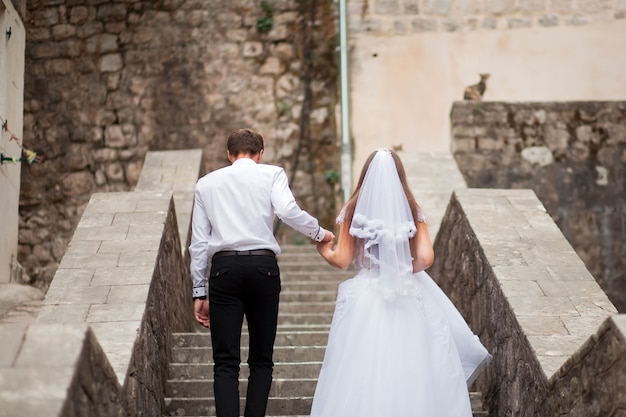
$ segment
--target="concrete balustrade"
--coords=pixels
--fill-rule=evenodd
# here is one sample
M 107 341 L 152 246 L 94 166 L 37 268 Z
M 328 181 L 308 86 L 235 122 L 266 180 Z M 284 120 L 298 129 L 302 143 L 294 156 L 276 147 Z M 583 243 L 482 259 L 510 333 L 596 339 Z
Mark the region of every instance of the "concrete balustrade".
M 435 242 L 436 261 L 429 271 L 451 298 L 493 355 L 494 359 L 477 383 L 477 389 L 483 392 L 491 415 L 498 416 L 574 415 L 597 416 L 617 416 L 626 406 L 626 393 L 623 389 L 626 379 L 626 316 L 616 314 L 616 310 L 545 210 L 532 190 L 461 189 L 456 191 L 452 196 Z
M 188 231 L 195 183 L 200 169 L 201 150 L 158 152 L 149 155 L 142 173 L 146 177 L 135 192 L 94 194 L 89 201 L 47 294 L 35 325 L 0 325 L 0 344 L 3 355 L 0 365 L 0 416 L 79 416 L 162 415 L 172 332 L 190 331 L 192 324 L 191 283 L 187 264 L 184 260 L 179 230 Z M 184 208 L 177 216 L 177 206 Z

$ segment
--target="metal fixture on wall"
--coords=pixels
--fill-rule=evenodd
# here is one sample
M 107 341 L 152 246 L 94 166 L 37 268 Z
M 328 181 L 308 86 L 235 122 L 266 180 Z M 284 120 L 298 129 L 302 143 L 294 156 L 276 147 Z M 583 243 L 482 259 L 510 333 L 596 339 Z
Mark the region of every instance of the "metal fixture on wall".
M 340 43 L 340 70 L 341 92 L 341 134 L 342 140 L 341 163 L 341 180 L 344 202 L 347 201 L 350 195 L 352 186 L 352 163 L 349 118 L 349 104 L 348 63 L 347 54 L 348 50 L 347 37 L 347 23 L 346 0 L 339 0 L 339 7 Z

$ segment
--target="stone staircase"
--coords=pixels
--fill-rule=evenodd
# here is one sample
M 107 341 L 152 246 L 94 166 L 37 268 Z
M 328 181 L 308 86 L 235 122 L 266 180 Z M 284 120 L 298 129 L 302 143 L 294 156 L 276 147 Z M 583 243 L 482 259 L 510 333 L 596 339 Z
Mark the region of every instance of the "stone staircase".
M 281 270 L 282 287 L 278 329 L 275 345 L 274 362 L 274 377 L 267 410 L 267 416 L 308 416 L 319 372 L 321 367 L 336 296 L 337 284 L 353 275 L 353 271 L 343 271 L 329 266 L 318 254 L 314 245 L 284 245 L 278 262 Z M 212 356 L 210 336 L 206 330 L 193 333 L 175 333 L 166 396 L 166 416 L 215 416 L 212 373 Z M 245 394 L 248 374 L 247 363 L 247 334 L 244 327 L 242 338 L 242 364 L 240 378 L 240 393 Z M 479 393 L 471 393 L 474 416 L 486 417 L 487 413 L 483 411 Z M 244 408 L 242 399 L 241 412 Z

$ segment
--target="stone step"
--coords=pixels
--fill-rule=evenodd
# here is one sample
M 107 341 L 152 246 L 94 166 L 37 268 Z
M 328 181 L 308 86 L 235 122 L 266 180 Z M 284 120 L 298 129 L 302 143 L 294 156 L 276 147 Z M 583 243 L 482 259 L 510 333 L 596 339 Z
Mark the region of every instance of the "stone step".
M 328 331 L 277 331 L 275 342 L 275 346 L 318 346 L 325 347 L 328 339 Z M 207 347 L 211 345 L 210 332 L 204 333 L 174 333 L 172 347 Z M 249 337 L 248 332 L 242 332 L 241 345 L 248 346 Z
M 283 264 L 279 264 L 281 275 L 281 282 L 288 284 L 290 281 L 299 281 L 297 282 L 306 281 L 311 282 L 311 281 L 327 283 L 333 283 L 337 284 L 355 275 L 355 271 L 350 271 L 335 269 L 326 271 L 316 268 L 297 270 L 286 270 L 283 268 Z
M 275 347 L 273 381 L 266 415 L 275 417 L 298 416 L 309 416 L 314 391 L 321 368 L 334 308 L 339 283 L 353 276 L 354 270 L 342 270 L 331 267 L 318 254 L 315 245 L 282 245 L 283 251 L 279 257 L 282 285 L 279 319 Z M 172 359 L 168 369 L 169 379 L 167 383 L 166 415 L 189 416 L 215 416 L 213 393 L 213 376 L 212 353 L 209 329 L 192 333 L 175 333 L 171 347 Z M 249 371 L 246 361 L 248 353 L 248 340 L 247 327 L 244 320 L 241 348 L 240 395 L 245 396 Z M 482 410 L 480 394 L 472 393 L 471 398 L 476 417 L 488 417 Z M 245 401 L 241 399 L 241 412 Z
M 273 378 L 269 396 L 282 398 L 291 397 L 297 397 L 302 395 L 313 396 L 317 382 L 317 376 L 310 378 L 304 378 L 300 377 L 290 378 Z M 188 380 L 171 380 L 167 382 L 166 396 L 173 398 L 195 398 L 214 397 L 213 388 L 213 379 Z M 239 389 L 242 394 L 246 392 L 248 384 L 247 378 L 239 380 Z
M 305 331 L 324 331 L 328 333 L 330 329 L 330 323 L 326 324 L 304 324 L 300 325 L 294 324 L 281 324 L 279 323 L 277 327 L 277 331 L 283 331 L 285 332 L 290 331 L 294 332 Z
M 313 377 L 290 377 L 286 378 L 276 377 L 273 378 L 270 396 L 283 398 L 288 397 L 314 396 L 317 380 L 317 374 Z M 207 378 L 205 379 L 187 379 L 169 380 L 167 385 L 166 396 L 173 398 L 179 397 L 190 398 L 202 398 L 213 397 L 213 379 Z M 482 409 L 482 395 L 478 392 L 470 392 L 470 401 L 473 410 L 477 410 Z M 242 394 L 246 392 L 248 383 L 247 376 L 239 378 L 239 390 Z
M 287 326 L 292 325 L 296 326 L 303 325 L 330 325 L 332 318 L 332 314 L 328 313 L 291 313 L 287 314 L 279 314 L 278 321 L 278 326 Z
M 336 299 L 337 295 L 336 289 L 329 291 L 302 291 L 286 290 L 282 290 L 280 294 L 280 302 L 330 302 L 334 303 Z M 335 288 L 338 286 L 335 284 Z
M 306 281 L 284 281 L 281 283 L 282 287 L 281 294 L 284 294 L 286 292 L 303 292 L 307 291 L 312 292 L 323 291 L 337 293 L 338 286 L 341 281 L 310 281 L 304 280 Z
M 215 416 L 215 410 L 214 399 L 210 397 L 198 398 L 182 398 L 177 397 L 165 399 L 166 416 Z M 285 398 L 275 397 L 269 397 L 266 414 L 278 416 L 290 416 L 299 415 L 308 416 L 311 408 L 312 397 L 289 397 Z M 243 413 L 245 405 L 245 399 L 240 399 L 240 408 Z
M 273 358 L 275 362 L 299 362 L 322 361 L 324 356 L 325 347 L 319 346 L 275 346 Z M 188 363 L 193 364 L 212 363 L 212 347 L 172 347 L 171 352 L 171 363 Z M 248 346 L 241 345 L 241 357 L 244 362 L 248 356 Z
M 316 251 L 314 252 L 282 252 L 277 258 L 279 263 L 286 262 L 292 263 L 293 262 L 309 262 L 318 264 L 325 267 L 333 267 Z
M 317 301 L 313 302 L 301 301 L 281 301 L 279 308 L 279 316 L 282 314 L 297 314 L 310 313 L 324 315 L 328 315 L 334 313 L 335 301 L 332 301 Z
M 320 272 L 328 271 L 329 272 L 337 272 L 346 271 L 330 266 L 324 259 L 320 257 L 319 260 L 312 259 L 308 260 L 279 260 L 279 265 L 281 272 L 287 272 L 291 273 L 296 272 L 307 272 L 314 271 L 319 273 Z
M 300 254 L 298 253 L 307 254 L 316 254 L 319 256 L 316 245 L 317 244 L 312 243 L 308 244 L 301 245 L 293 244 L 280 244 L 281 250 L 281 255 L 288 254 Z
M 166 415 L 171 416 L 215 416 L 215 411 L 214 398 L 208 397 L 183 398 L 181 397 L 171 397 L 165 399 L 166 409 Z M 313 396 L 277 397 L 270 396 L 266 412 L 268 415 L 283 416 L 292 416 L 297 415 L 308 416 L 310 412 Z M 470 398 L 474 397 L 478 400 L 472 400 L 472 404 L 479 403 L 474 410 L 473 417 L 486 417 L 488 414 L 482 410 L 482 403 L 479 393 L 470 393 Z M 245 398 L 240 398 L 240 408 L 243 412 L 245 405 Z
M 296 362 L 275 362 L 273 373 L 273 378 L 317 378 L 321 369 L 322 361 Z M 168 370 L 170 381 L 181 380 L 205 380 L 213 378 L 213 364 L 208 362 L 199 364 L 177 363 L 171 363 Z M 240 377 L 247 378 L 249 374 L 249 370 L 248 366 L 245 362 L 241 364 Z

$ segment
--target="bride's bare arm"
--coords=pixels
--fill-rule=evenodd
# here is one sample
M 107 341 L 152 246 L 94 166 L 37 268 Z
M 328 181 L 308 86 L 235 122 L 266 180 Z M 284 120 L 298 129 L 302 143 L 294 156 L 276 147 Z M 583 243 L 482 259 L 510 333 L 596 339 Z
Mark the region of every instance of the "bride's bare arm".
M 417 228 L 416 235 L 410 240 L 411 244 L 411 251 L 413 258 L 413 272 L 418 272 L 426 269 L 431 266 L 434 260 L 434 253 L 431 240 L 428 231 L 427 224 L 424 222 L 416 222 Z
M 345 222 L 340 223 L 340 228 L 338 240 L 336 247 L 333 250 L 333 242 L 321 243 L 323 242 L 318 243 L 317 246 L 319 252 L 328 263 L 336 267 L 343 269 L 350 265 L 353 255 L 354 238 L 349 233 L 349 228 Z

